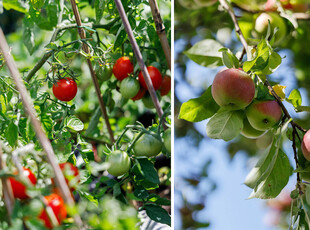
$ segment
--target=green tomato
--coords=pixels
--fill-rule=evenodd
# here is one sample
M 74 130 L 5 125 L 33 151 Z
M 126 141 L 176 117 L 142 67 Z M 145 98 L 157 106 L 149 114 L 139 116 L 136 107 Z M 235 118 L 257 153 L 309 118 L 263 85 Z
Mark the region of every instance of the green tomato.
M 170 152 L 171 152 L 171 130 L 170 128 L 166 130 L 163 135 L 164 145 L 166 149 Z
M 141 156 L 152 157 L 156 156 L 161 152 L 162 148 L 162 142 L 155 137 L 149 134 L 143 134 L 136 142 L 133 147 L 134 155 L 137 156 Z
M 135 96 L 136 96 L 140 89 L 140 86 L 139 81 L 134 78 L 130 77 L 126 77 L 120 84 L 120 92 L 123 97 L 127 99 L 131 98 Z
M 131 166 L 131 164 L 130 159 L 128 155 L 125 151 L 116 150 L 112 152 L 106 157 L 106 162 L 110 164 L 110 165 L 107 171 L 112 175 L 118 177 L 116 176 L 120 176 L 128 172 Z
M 102 66 L 97 65 L 95 66 L 96 72 L 97 77 L 99 81 L 106 81 L 110 79 L 112 75 L 112 66 L 108 65 L 107 63 L 106 65 Z

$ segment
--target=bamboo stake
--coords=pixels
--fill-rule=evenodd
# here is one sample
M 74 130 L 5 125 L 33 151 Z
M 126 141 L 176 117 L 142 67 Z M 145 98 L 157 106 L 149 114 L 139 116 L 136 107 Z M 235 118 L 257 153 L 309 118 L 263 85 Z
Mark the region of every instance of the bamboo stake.
M 151 9 L 153 17 L 155 23 L 156 31 L 160 40 L 163 50 L 165 54 L 169 69 L 171 70 L 171 51 L 168 40 L 166 35 L 165 28 L 159 10 L 158 5 L 156 0 L 149 0 L 149 2 Z
M 60 190 L 63 200 L 70 206 L 74 206 L 74 201 L 71 196 L 70 191 L 66 182 L 63 174 L 57 162 L 52 146 L 45 133 L 41 126 L 40 122 L 36 116 L 36 112 L 33 106 L 32 101 L 29 95 L 18 70 L 14 60 L 10 53 L 10 49 L 8 45 L 5 37 L 1 28 L 0 29 L 0 48 L 2 51 L 8 68 L 16 84 L 16 86 L 20 94 L 23 105 L 25 110 L 30 118 L 33 127 L 36 133 L 36 135 L 43 149 L 47 156 L 49 162 L 54 170 L 56 183 Z M 75 214 L 74 218 L 76 223 L 81 230 L 82 228 L 82 222 L 79 216 Z
M 10 184 L 8 179 L 3 177 L 1 179 L 3 192 L 4 200 L 5 205 L 8 212 L 9 223 L 11 224 L 11 216 L 14 205 L 14 198 L 11 185 Z M 6 166 L 4 161 L 3 160 L 3 153 L 1 145 L 0 146 L 0 170 L 3 170 Z
M 107 127 L 111 142 L 113 144 L 115 140 L 114 139 L 113 131 L 112 131 L 111 127 L 107 113 L 100 90 L 100 87 L 90 59 L 87 59 L 87 63 L 89 67 L 91 75 L 95 88 L 96 92 L 99 102 L 102 113 Z M 71 0 L 71 3 L 75 18 L 78 28 L 78 32 L 80 36 L 81 39 L 85 39 L 86 35 L 84 29 L 82 28 L 82 24 L 77 5 L 76 4 L 75 0 Z M 89 48 L 84 42 L 83 44 L 83 50 L 88 54 L 90 54 Z
M 122 4 L 120 0 L 115 0 L 115 2 L 121 18 L 123 22 L 124 27 L 128 35 L 131 44 L 135 55 L 137 59 L 141 70 L 143 75 L 149 92 L 156 109 L 157 113 L 159 117 L 162 117 L 163 113 L 163 111 L 161 107 L 160 106 L 159 101 L 154 88 L 150 77 L 146 67 L 143 61 L 142 55 L 140 51 L 132 30 L 125 12 Z

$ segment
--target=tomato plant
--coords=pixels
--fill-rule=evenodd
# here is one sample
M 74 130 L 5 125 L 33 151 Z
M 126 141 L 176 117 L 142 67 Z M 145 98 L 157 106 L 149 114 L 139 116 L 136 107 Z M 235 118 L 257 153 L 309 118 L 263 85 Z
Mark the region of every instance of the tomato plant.
M 157 90 L 160 88 L 162 81 L 162 76 L 160 72 L 156 67 L 152 66 L 148 66 L 147 69 L 148 72 L 150 76 L 154 89 Z M 141 71 L 140 70 L 139 77 L 139 81 L 142 87 L 146 89 L 147 89 L 147 86 L 143 75 Z
M 21 181 L 16 178 L 10 177 L 9 180 L 12 188 L 13 194 L 15 198 L 24 199 L 26 199 L 30 197 L 27 195 L 27 189 L 25 184 Z M 23 176 L 33 185 L 37 184 L 37 180 L 35 176 L 31 170 L 27 168 L 23 168 Z
M 12 207 L 6 207 L 5 197 L 0 197 L 0 229 L 26 229 L 41 230 L 45 224 L 37 218 L 42 205 L 41 198 L 52 193 L 60 195 L 67 206 L 68 218 L 64 221 L 64 214 L 59 219 L 59 229 L 78 229 L 81 225 L 96 229 L 137 229 L 139 225 L 149 224 L 159 227 L 171 225 L 170 211 L 171 177 L 170 154 L 163 148 L 160 159 L 134 156 L 133 152 L 134 136 L 148 131 L 150 125 L 154 125 L 152 132 L 161 140 L 165 125 L 170 125 L 170 96 L 159 102 L 164 114 L 146 108 L 141 100 L 134 100 L 142 97 L 146 91 L 136 79 L 140 70 L 140 64 L 153 65 L 160 69 L 162 74 L 170 74 L 169 66 L 165 54 L 165 50 L 161 49 L 161 41 L 158 36 L 150 4 L 146 1 L 110 1 L 58 1 L 38 0 L 40 1 L 6 2 L 0 8 L 10 19 L 5 25 L 17 25 L 10 31 L 5 31 L 6 38 L 17 66 L 27 91 L 16 86 L 10 66 L 13 61 L 0 55 L 0 127 L 1 147 L 6 164 L 0 172 L 1 179 L 14 171 L 14 164 L 35 170 L 38 185 L 31 188 L 27 202 L 16 199 Z M 167 42 L 171 37 L 171 22 L 169 9 L 171 2 L 159 0 L 158 4 L 164 24 Z M 126 163 L 117 169 L 112 152 L 122 151 Z M 123 22 L 122 12 L 115 6 L 121 2 L 131 27 Z M 54 183 L 63 173 L 66 183 Z M 134 39 L 143 59 L 136 53 Z M 64 192 L 68 187 L 74 201 L 71 206 L 70 193 Z M 124 83 L 133 82 L 134 90 Z M 60 172 L 55 173 L 58 164 L 62 168 Z M 131 31 L 134 37 L 128 36 L 126 31 Z M 27 113 L 29 108 L 33 108 L 32 113 Z M 113 219 L 108 215 L 113 211 Z M 3 43 L 0 36 L 1 51 Z M 146 221 L 142 220 L 141 215 L 145 216 Z M 161 160 L 165 164 L 156 164 Z M 14 210 L 14 214 L 10 215 L 10 210 Z M 120 169 L 125 171 L 120 175 Z
M 73 79 L 69 78 L 64 78 L 66 79 L 61 79 L 54 84 L 53 85 L 53 92 L 55 97 L 60 100 L 65 102 L 70 101 L 76 96 L 77 90 L 77 85 L 75 81 Z
M 124 56 L 126 57 L 121 57 L 118 59 L 117 60 L 113 67 L 113 73 L 116 78 L 120 81 L 121 81 L 129 76 L 129 74 L 133 73 L 133 65 L 128 57 Z
M 61 224 L 64 219 L 66 218 L 67 214 L 66 208 L 63 199 L 57 194 L 54 193 L 50 195 L 44 197 L 44 201 L 46 202 L 46 206 L 50 208 L 53 212 L 58 222 L 58 224 Z M 47 213 L 46 209 L 43 209 L 38 217 L 42 220 L 47 228 L 52 229 L 53 227 L 52 223 Z

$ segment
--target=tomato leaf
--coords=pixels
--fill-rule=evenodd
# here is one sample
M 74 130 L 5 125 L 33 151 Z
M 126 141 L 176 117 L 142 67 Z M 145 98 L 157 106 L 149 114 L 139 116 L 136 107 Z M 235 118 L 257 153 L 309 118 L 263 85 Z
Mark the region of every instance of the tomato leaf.
M 4 9 L 8 10 L 8 11 L 12 9 L 18 11 L 22 13 L 26 13 L 27 11 L 27 7 L 25 2 L 20 0 L 3 0 L 2 2 Z
M 188 50 L 184 52 L 190 59 L 200 65 L 207 67 L 214 67 L 221 66 L 223 65 L 222 60 L 222 55 L 219 51 L 219 50 L 224 47 L 218 42 L 214 40 L 210 39 L 206 39 L 198 42 L 192 47 Z
M 146 199 L 149 195 L 146 189 L 144 188 L 142 187 L 144 186 L 137 186 L 134 191 L 134 194 L 137 198 L 142 199 Z
M 157 171 L 156 170 L 154 167 L 154 165 L 146 158 L 139 158 L 138 161 L 141 167 L 141 171 L 146 180 L 147 180 L 152 183 L 157 184 L 159 184 L 160 183 Z
M 6 132 L 6 137 L 8 142 L 10 146 L 14 147 L 16 145 L 18 138 L 18 127 L 13 123 L 15 122 L 11 121 L 8 126 Z
M 198 122 L 206 119 L 212 116 L 218 111 L 219 107 L 214 100 L 211 93 L 211 86 L 210 86 L 205 93 L 204 93 L 198 98 L 191 99 L 187 102 L 183 103 L 180 109 L 179 119 L 183 119 L 188 121 L 191 122 Z
M 226 141 L 232 140 L 234 138 L 239 134 L 243 127 L 243 113 L 240 111 L 230 111 L 222 110 L 214 115 L 209 121 L 206 128 L 207 132 L 207 136 L 214 139 L 222 139 Z
M 25 26 L 24 28 L 23 35 L 23 42 L 27 49 L 30 55 L 32 55 L 34 51 L 35 46 L 34 37 L 33 28 L 33 24 L 32 20 L 28 17 L 25 17 L 23 21 Z
M 153 220 L 160 223 L 166 224 L 170 226 L 171 224 L 171 218 L 167 211 L 161 207 L 157 205 L 153 204 L 147 203 L 144 207 L 148 216 Z
M 266 152 L 260 159 L 256 165 L 251 171 L 246 178 L 245 183 L 248 187 L 253 188 L 253 191 L 249 198 L 255 198 L 266 199 L 275 198 L 282 190 L 286 185 L 288 183 L 289 177 L 292 173 L 292 169 L 288 158 L 286 154 L 280 149 L 281 138 L 275 138 L 271 146 Z
M 87 129 L 85 133 L 86 136 L 92 135 L 97 129 L 100 118 L 102 114 L 100 107 L 98 107 L 94 113 L 91 118 Z
M 114 45 L 114 50 L 115 50 L 123 44 L 127 38 L 127 34 L 123 27 L 121 27 L 118 32 L 116 36 L 116 39 Z
M 71 117 L 66 117 L 65 122 L 65 126 L 75 131 L 80 131 L 84 129 L 84 125 L 82 121 L 78 118 L 75 116 L 69 116 Z
M 95 0 L 95 5 L 94 3 L 95 8 L 96 18 L 96 23 L 99 23 L 103 15 L 103 14 L 105 7 L 105 1 L 103 0 Z

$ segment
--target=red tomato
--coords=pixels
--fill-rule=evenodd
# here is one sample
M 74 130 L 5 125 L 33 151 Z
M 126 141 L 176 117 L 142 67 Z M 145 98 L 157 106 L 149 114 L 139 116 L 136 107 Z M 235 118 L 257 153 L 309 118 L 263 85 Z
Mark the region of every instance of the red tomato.
M 114 65 L 112 71 L 115 77 L 120 81 L 121 81 L 127 77 L 128 77 L 129 74 L 133 73 L 134 67 L 129 58 L 129 57 L 124 56 L 120 58 L 119 58 Z
M 152 66 L 148 66 L 147 69 L 151 79 L 153 86 L 155 90 L 158 90 L 161 85 L 162 81 L 162 76 L 160 72 L 156 67 Z M 141 71 L 140 70 L 139 77 L 140 84 L 143 88 L 147 89 L 147 86 L 143 75 Z
M 137 95 L 130 99 L 134 101 L 139 100 L 145 95 L 146 91 L 147 90 L 141 87 L 139 91 L 137 94 L 135 94 Z
M 30 197 L 26 194 L 26 186 L 21 182 L 16 180 L 15 178 L 11 177 L 10 176 L 9 180 L 11 184 L 12 189 L 14 197 L 17 198 L 22 199 L 26 199 Z M 28 178 L 33 185 L 35 185 L 37 181 L 35 176 L 30 169 L 24 168 L 23 169 L 23 175 Z M 15 174 L 17 174 L 16 172 Z
M 171 88 L 171 78 L 169 76 L 165 75 L 162 81 L 159 91 L 160 91 L 160 95 L 163 96 L 167 95 L 170 92 Z
M 67 77 L 68 78 L 61 79 L 56 83 L 54 84 L 52 88 L 54 96 L 58 99 L 62 101 L 71 101 L 75 96 L 77 92 L 77 86 L 76 82 L 72 79 Z
M 63 199 L 57 194 L 53 193 L 53 194 L 46 196 L 44 198 L 46 202 L 47 206 L 48 206 L 52 209 L 55 216 L 57 220 L 59 225 L 60 225 L 67 215 L 67 212 L 64 203 Z M 39 219 L 43 220 L 44 223 L 47 228 L 52 229 L 53 227 L 51 222 L 49 218 L 45 209 L 43 209 L 40 214 L 39 217 Z
M 66 182 L 69 186 L 72 192 L 73 191 L 76 189 L 72 186 L 76 185 L 76 183 L 80 181 L 79 175 L 79 171 L 78 168 L 71 163 L 70 162 L 60 163 L 59 165 L 64 175 Z M 74 179 L 75 184 L 70 184 L 70 182 Z M 54 179 L 52 179 L 52 183 L 55 184 Z

